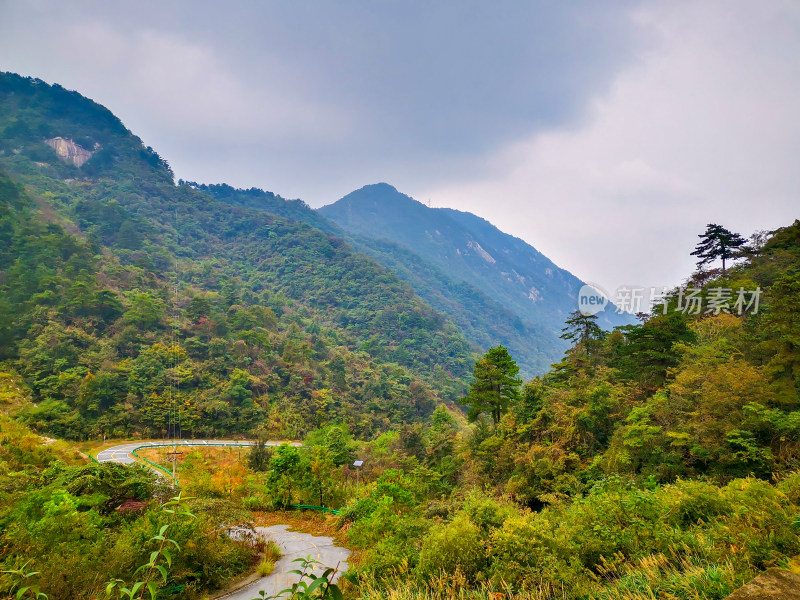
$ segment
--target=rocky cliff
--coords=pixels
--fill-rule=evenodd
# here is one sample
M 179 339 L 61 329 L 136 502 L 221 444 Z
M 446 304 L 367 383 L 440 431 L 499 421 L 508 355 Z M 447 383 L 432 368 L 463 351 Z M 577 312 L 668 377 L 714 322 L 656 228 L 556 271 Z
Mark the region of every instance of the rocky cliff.
M 46 144 L 53 148 L 60 159 L 65 162 L 69 162 L 80 168 L 94 153 L 81 147 L 71 140 L 58 137 L 49 139 L 45 140 Z

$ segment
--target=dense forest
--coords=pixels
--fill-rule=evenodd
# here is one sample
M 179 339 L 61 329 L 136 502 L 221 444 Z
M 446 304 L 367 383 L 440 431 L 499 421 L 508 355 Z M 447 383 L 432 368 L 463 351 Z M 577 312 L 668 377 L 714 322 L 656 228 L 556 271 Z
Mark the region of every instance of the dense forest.
M 398 277 L 338 239 L 301 222 L 246 207 L 234 208 L 189 185 L 175 186 L 168 165 L 130 133 L 105 109 L 74 93 L 33 80 L 3 74 L 0 91 L 2 140 L 0 167 L 9 175 L 2 178 L 4 256 L 0 268 L 7 273 L 0 294 L 4 307 L 4 356 L 15 359 L 35 391 L 38 407 L 26 418 L 54 434 L 75 439 L 92 435 L 161 435 L 167 426 L 165 392 L 180 396 L 180 423 L 188 436 L 253 432 L 261 426 L 274 435 L 297 437 L 336 418 L 365 434 L 430 414 L 437 401 L 456 399 L 464 386 L 474 352 L 454 325 L 419 299 Z M 97 151 L 81 168 L 63 162 L 42 139 L 55 131 Z
M 800 220 L 730 250 L 724 270 L 712 269 L 701 252 L 699 270 L 640 322 L 604 332 L 593 317 L 574 312 L 563 325 L 567 352 L 546 374 L 526 381 L 519 377 L 518 357 L 499 344 L 476 354 L 453 321 L 424 302 L 393 272 L 300 217 L 305 208 L 274 196 L 275 213 L 250 205 L 236 190 L 174 184 L 168 165 L 104 109 L 79 95 L 39 81 L 5 74 L 0 79 L 0 403 L 0 592 L 14 597 L 95 598 L 113 595 L 138 577 L 167 531 L 177 546 L 152 592 L 162 597 L 202 598 L 261 565 L 265 549 L 225 535 L 231 525 L 280 517 L 304 527 L 323 527 L 355 553 L 342 589 L 346 597 L 370 599 L 453 598 L 722 599 L 768 566 L 800 567 Z M 180 492 L 190 497 L 186 520 L 169 517 L 175 485 L 144 468 L 90 462 L 104 436 L 125 439 L 174 435 L 179 425 L 182 437 L 227 435 L 302 440 L 302 445 L 257 446 L 220 467 L 214 456 L 193 451 L 179 465 Z M 59 135 L 94 153 L 81 167 L 63 161 L 45 141 Z M 287 509 L 302 503 L 338 509 L 336 516 L 302 516 Z M 713 258 L 720 248 L 702 246 Z

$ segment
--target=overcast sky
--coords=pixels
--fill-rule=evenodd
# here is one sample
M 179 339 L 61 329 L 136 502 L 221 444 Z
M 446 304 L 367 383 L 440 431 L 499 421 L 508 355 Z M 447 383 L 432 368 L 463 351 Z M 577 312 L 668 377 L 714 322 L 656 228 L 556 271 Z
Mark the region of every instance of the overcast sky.
M 276 2 L 121 1 L 73 2 L 0 0 L 0 68 L 65 85 L 107 106 L 172 165 L 177 177 L 206 183 L 225 182 L 241 187 L 257 186 L 320 207 L 365 184 L 386 181 L 421 201 L 471 211 L 526 241 L 581 278 L 612 290 L 623 285 L 675 285 L 694 267 L 689 253 L 708 222 L 717 222 L 744 234 L 788 224 L 800 215 L 800 2 L 793 0 L 501 1 L 312 0 Z

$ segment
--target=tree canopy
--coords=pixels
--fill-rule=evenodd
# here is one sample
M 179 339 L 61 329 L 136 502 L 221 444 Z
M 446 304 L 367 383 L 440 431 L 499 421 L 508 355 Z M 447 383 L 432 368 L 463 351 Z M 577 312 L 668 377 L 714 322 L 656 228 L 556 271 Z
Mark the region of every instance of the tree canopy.
M 691 254 L 698 257 L 697 267 L 700 268 L 718 259 L 722 259 L 722 272 L 725 273 L 726 269 L 726 261 L 737 256 L 741 248 L 746 244 L 746 240 L 742 236 L 716 224 L 708 224 L 705 233 L 698 235 L 702 239 Z
M 475 421 L 482 413 L 488 413 L 496 425 L 501 417 L 508 409 L 510 404 L 518 398 L 519 388 L 522 382 L 517 376 L 519 372 L 519 368 L 504 346 L 493 347 L 479 360 L 475 364 L 473 370 L 474 381 L 464 402 L 469 406 L 468 415 L 469 421 Z

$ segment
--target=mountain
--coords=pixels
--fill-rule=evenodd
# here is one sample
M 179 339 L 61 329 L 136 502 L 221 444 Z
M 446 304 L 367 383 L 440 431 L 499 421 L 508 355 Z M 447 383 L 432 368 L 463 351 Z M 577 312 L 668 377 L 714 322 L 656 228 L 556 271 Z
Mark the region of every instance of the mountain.
M 344 230 L 311 208 L 303 201 L 299 199 L 286 199 L 272 192 L 256 188 L 244 189 L 238 189 L 226 184 L 213 184 L 209 185 L 192 182 L 185 182 L 180 180 L 178 185 L 186 185 L 207 193 L 218 200 L 232 205 L 250 208 L 280 216 L 289 219 L 305 223 L 321 231 L 335 235 L 340 238 L 346 236 Z
M 97 435 L 163 435 L 175 418 L 194 436 L 254 432 L 295 437 L 324 424 L 341 421 L 363 435 L 425 417 L 440 401 L 458 399 L 463 391 L 475 354 L 451 320 L 420 299 L 397 275 L 343 241 L 295 217 L 300 214 L 316 215 L 301 204 L 273 197 L 272 212 L 217 199 L 226 189 L 206 191 L 195 185 L 176 185 L 168 163 L 124 126 L 109 110 L 78 94 L 39 80 L 0 73 L 0 326 L 3 357 L 13 362 L 32 388 L 37 405 L 26 417 L 33 426 L 71 439 Z
M 436 310 L 449 316 L 463 333 L 476 352 L 483 352 L 491 346 L 501 343 L 510 349 L 525 376 L 532 376 L 547 370 L 554 357 L 542 352 L 541 348 L 553 343 L 553 335 L 538 340 L 540 333 L 525 325 L 519 317 L 472 285 L 451 279 L 441 270 L 404 247 L 386 240 L 368 238 L 349 233 L 299 200 L 286 200 L 271 192 L 255 189 L 237 189 L 225 184 L 204 185 L 193 182 L 180 182 L 184 185 L 207 192 L 219 200 L 235 206 L 244 206 L 304 222 L 339 238 L 346 239 L 351 246 L 374 259 L 397 274 L 411 286 L 417 294 Z
M 487 342 L 478 338 L 468 323 L 479 323 L 482 334 L 492 333 L 498 341 L 509 347 L 515 357 L 526 357 L 522 361 L 527 376 L 542 372 L 561 357 L 567 345 L 558 337 L 568 314 L 577 308 L 577 292 L 584 283 L 523 241 L 500 231 L 489 222 L 470 213 L 444 208 L 430 208 L 384 183 L 366 186 L 319 210 L 326 217 L 351 234 L 355 246 L 394 270 L 409 282 L 420 295 L 433 306 L 451 316 L 464 330 L 468 338 L 486 347 Z M 599 316 L 599 324 L 606 329 L 630 323 L 630 318 L 607 310 Z

